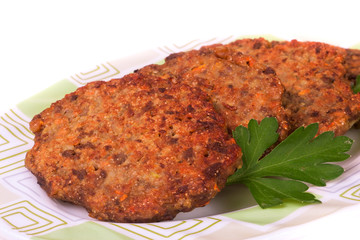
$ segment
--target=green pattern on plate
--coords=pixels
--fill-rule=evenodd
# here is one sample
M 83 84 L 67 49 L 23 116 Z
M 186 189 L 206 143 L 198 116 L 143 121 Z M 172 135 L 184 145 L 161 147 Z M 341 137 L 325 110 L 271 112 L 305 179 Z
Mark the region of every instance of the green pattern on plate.
M 90 240 L 97 240 L 101 239 L 108 240 L 126 240 L 133 239 L 124 235 L 109 229 L 101 225 L 94 222 L 87 222 L 74 226 L 65 228 L 43 235 L 39 236 L 35 236 L 30 239 L 35 240 Z
M 356 201 L 360 201 L 360 184 L 359 184 L 355 186 L 353 186 L 345 191 L 346 192 L 341 193 L 340 196 L 347 199 Z
M 59 99 L 63 98 L 66 94 L 72 92 L 76 90 L 77 86 L 68 80 L 64 79 L 56 83 L 50 87 L 43 91 L 21 102 L 17 106 L 24 114 L 30 118 L 39 113 L 43 110 L 48 107 L 54 102 Z
M 221 215 L 230 218 L 246 222 L 248 222 L 260 225 L 265 225 L 273 223 L 282 219 L 286 217 L 300 208 L 309 204 L 303 204 L 293 201 L 287 200 L 289 201 L 284 201 L 284 204 L 271 208 L 263 209 L 259 206 L 257 206 L 243 210 L 241 210 Z
M 179 238 L 179 240 L 191 235 L 193 235 L 204 231 L 218 223 L 222 220 L 212 217 L 207 217 L 206 220 L 196 219 L 189 221 L 183 221 L 179 223 L 175 223 L 175 225 L 168 227 L 163 227 L 156 224 L 133 224 L 131 225 L 141 229 L 144 233 L 148 232 L 152 234 L 158 238 L 170 238 L 182 232 L 183 236 Z M 141 234 L 118 224 L 112 224 L 115 226 L 128 231 L 141 237 L 148 239 L 152 239 Z M 172 229 L 177 227 L 177 231 L 171 231 L 166 234 L 161 234 L 163 233 L 158 232 L 159 229 L 166 230 Z M 188 222 L 192 223 L 183 227 L 180 226 Z
M 58 227 L 67 224 L 67 222 L 52 214 L 38 207 L 29 201 L 24 200 L 4 207 L 0 208 L 0 219 L 2 219 L 10 225 L 14 229 L 27 234 L 28 235 L 33 235 L 40 234 Z
M 105 63 L 103 64 L 97 65 L 96 67 L 86 72 L 82 72 L 71 76 L 71 79 L 78 83 L 82 85 L 84 85 L 89 82 L 93 81 L 102 80 L 107 78 L 111 78 L 117 76 L 120 72 L 116 67 L 109 63 Z
M 360 43 L 354 45 L 350 48 L 355 49 L 360 49 Z

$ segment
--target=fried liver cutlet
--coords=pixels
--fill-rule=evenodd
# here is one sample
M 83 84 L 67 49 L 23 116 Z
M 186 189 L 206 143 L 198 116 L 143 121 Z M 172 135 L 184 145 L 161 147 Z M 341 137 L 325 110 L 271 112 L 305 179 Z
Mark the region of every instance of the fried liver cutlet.
M 231 52 L 227 46 L 217 44 L 209 47 L 203 47 L 199 50 L 194 50 L 186 52 L 174 53 L 167 57 L 164 64 L 160 65 L 153 64 L 137 70 L 137 73 L 147 76 L 150 75 L 157 76 L 165 79 L 170 78 L 175 82 L 180 82 L 199 87 L 207 92 L 213 100 L 215 107 L 224 117 L 230 132 L 240 125 L 246 126 L 251 119 L 255 119 L 259 121 L 266 117 L 276 117 L 279 123 L 279 131 L 280 139 L 283 140 L 288 135 L 288 124 L 281 100 L 283 92 L 283 87 L 280 82 L 273 69 L 257 63 L 254 58 L 243 54 L 239 52 Z
M 357 76 L 360 75 L 360 50 L 358 49 L 346 49 L 345 65 L 346 71 L 346 76 L 354 85 Z
M 259 61 L 275 70 L 285 88 L 285 92 L 283 100 L 284 106 L 289 113 L 289 120 L 293 130 L 298 127 L 317 122 L 319 123 L 319 134 L 326 131 L 334 131 L 336 135 L 342 135 L 360 118 L 360 94 L 353 94 L 350 81 L 346 77 L 346 69 L 345 64 L 346 50 L 341 48 L 318 42 L 280 41 L 275 41 L 271 42 L 261 38 L 258 39 L 244 39 L 235 41 L 227 45 L 233 51 L 251 55 Z
M 173 219 L 177 213 L 206 205 L 225 185 L 227 177 L 233 173 L 239 164 L 241 151 L 229 135 L 223 118 L 215 109 L 209 96 L 198 88 L 191 87 L 183 83 L 175 84 L 168 79 L 159 79 L 149 76 L 145 77 L 138 74 L 131 74 L 119 79 L 115 79 L 108 82 L 92 82 L 54 103 L 50 107 L 34 117 L 30 124 L 30 128 L 35 134 L 35 145 L 27 154 L 25 161 L 26 166 L 37 178 L 38 182 L 50 197 L 80 205 L 86 208 L 90 216 L 101 220 L 121 222 L 149 222 Z

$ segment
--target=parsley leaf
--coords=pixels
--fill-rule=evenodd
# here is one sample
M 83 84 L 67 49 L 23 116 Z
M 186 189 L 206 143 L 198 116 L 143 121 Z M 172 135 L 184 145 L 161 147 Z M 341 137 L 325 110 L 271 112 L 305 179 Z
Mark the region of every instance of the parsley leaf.
M 281 204 L 283 199 L 293 199 L 303 202 L 319 202 L 314 195 L 307 193 L 308 187 L 304 182 L 319 186 L 326 186 L 326 181 L 334 179 L 341 175 L 344 171 L 342 167 L 334 164 L 326 164 L 329 162 L 337 162 L 345 160 L 350 157 L 346 153 L 351 147 L 353 141 L 349 138 L 345 136 L 334 137 L 334 132 L 325 132 L 316 137 L 318 130 L 318 124 L 314 123 L 306 127 L 301 127 L 296 130 L 264 157 L 259 160 L 266 150 L 276 142 L 278 138 L 277 130 L 278 124 L 276 118 L 264 118 L 259 125 L 256 120 L 251 120 L 248 125 L 248 128 L 241 126 L 237 127 L 233 133 L 236 142 L 241 148 L 243 152 L 243 167 L 239 169 L 231 176 L 227 180 L 227 184 L 240 183 L 245 184 L 250 190 L 257 203 L 263 208 L 269 207 Z
M 278 179 L 272 178 L 254 178 L 250 180 L 245 179 L 243 183 L 249 188 L 252 194 L 258 203 L 262 208 L 266 208 L 282 204 L 284 199 L 294 199 L 300 202 L 312 203 L 319 202 L 312 194 L 305 192 L 308 188 L 308 186 L 301 182 L 293 180 Z
M 245 171 L 250 168 L 257 164 L 257 162 L 259 159 L 270 146 L 277 141 L 278 135 L 276 131 L 278 128 L 278 123 L 276 118 L 266 118 L 258 125 L 257 120 L 251 119 L 248 125 L 248 129 L 241 126 L 236 128 L 234 132 L 233 131 L 233 136 L 237 144 L 241 147 L 243 154 L 243 162 L 242 171 Z M 262 130 L 267 128 L 267 131 Z
M 355 94 L 360 92 L 360 76 L 359 74 L 356 78 L 356 80 L 355 84 L 352 88 L 354 94 Z

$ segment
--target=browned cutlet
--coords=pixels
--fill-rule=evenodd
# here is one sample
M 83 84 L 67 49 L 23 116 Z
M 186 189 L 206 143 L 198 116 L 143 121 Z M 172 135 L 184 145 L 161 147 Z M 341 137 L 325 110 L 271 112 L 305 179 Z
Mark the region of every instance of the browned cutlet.
M 186 52 L 174 53 L 167 57 L 164 64 L 160 65 L 152 64 L 136 71 L 138 73 L 146 76 L 150 75 L 157 76 L 165 79 L 170 78 L 175 82 L 180 82 L 199 87 L 207 92 L 213 100 L 216 109 L 224 116 L 230 132 L 240 125 L 246 126 L 251 119 L 255 119 L 259 121 L 266 117 L 276 117 L 279 123 L 279 129 L 280 139 L 284 139 L 287 135 L 288 129 L 288 124 L 281 100 L 283 92 L 283 88 L 274 70 L 270 67 L 266 67 L 262 64 L 258 64 L 254 58 L 243 54 L 239 52 L 233 52 L 226 46 L 218 44 L 212 46 L 204 47 L 199 50 L 194 50 Z
M 123 222 L 148 222 L 174 219 L 177 213 L 206 205 L 225 185 L 227 177 L 232 174 L 240 163 L 241 151 L 229 135 L 223 118 L 215 109 L 211 100 L 207 94 L 199 89 L 181 83 L 175 84 L 167 79 L 160 79 L 149 76 L 145 77 L 138 74 L 130 74 L 121 79 L 117 79 L 106 82 L 99 81 L 90 83 L 54 103 L 50 107 L 34 117 L 30 124 L 30 128 L 35 134 L 35 145 L 27 154 L 25 161 L 26 166 L 37 178 L 38 182 L 50 197 L 84 206 L 91 216 L 100 220 Z
M 345 66 L 346 72 L 346 76 L 354 85 L 357 76 L 360 75 L 360 50 L 358 49 L 346 49 Z
M 343 134 L 360 118 L 360 94 L 353 94 L 350 81 L 346 78 L 346 70 L 345 66 L 346 50 L 341 48 L 318 42 L 282 41 L 275 41 L 271 42 L 261 38 L 257 39 L 241 39 L 227 45 L 232 51 L 237 52 L 239 51 L 252 56 L 262 63 L 274 69 L 285 88 L 285 92 L 283 99 L 283 103 L 285 107 L 289 112 L 289 118 L 293 129 L 313 123 L 319 122 L 319 133 L 326 131 L 334 131 L 337 136 Z

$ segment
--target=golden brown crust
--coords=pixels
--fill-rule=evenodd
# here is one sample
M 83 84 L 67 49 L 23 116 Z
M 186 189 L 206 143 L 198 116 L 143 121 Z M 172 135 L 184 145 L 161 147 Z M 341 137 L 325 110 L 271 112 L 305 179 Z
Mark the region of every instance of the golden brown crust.
M 173 84 L 167 79 L 162 80 L 151 77 L 144 77 L 137 74 L 131 74 L 121 79 L 117 79 L 106 82 L 94 82 L 78 89 L 39 114 L 30 123 L 31 130 L 35 133 L 35 145 L 28 153 L 25 160 L 26 167 L 37 177 L 39 183 L 51 197 L 84 206 L 89 212 L 90 216 L 103 220 L 122 222 L 144 222 L 170 220 L 180 211 L 189 211 L 196 207 L 204 206 L 224 187 L 227 177 L 232 174 L 239 163 L 240 150 L 231 137 L 227 133 L 223 118 L 215 110 L 208 96 L 202 90 L 183 84 Z
M 150 65 L 138 70 L 137 72 L 144 75 L 153 75 L 165 78 L 171 77 L 175 82 L 182 82 L 190 85 L 199 87 L 207 92 L 214 102 L 216 109 L 224 116 L 230 132 L 240 125 L 246 126 L 251 119 L 256 119 L 260 121 L 266 117 L 276 117 L 279 123 L 279 133 L 282 140 L 287 136 L 288 126 L 286 115 L 281 102 L 283 91 L 283 87 L 273 70 L 269 68 L 257 63 L 255 59 L 238 52 L 231 51 L 226 45 L 217 44 L 210 46 L 204 47 L 199 50 L 195 50 L 172 54 L 166 58 L 165 63 L 161 65 Z
M 285 41 L 279 42 L 270 42 L 261 38 L 258 39 L 246 39 L 238 40 L 227 45 L 235 51 L 239 51 L 253 56 L 260 62 L 269 66 L 275 70 L 285 88 L 285 92 L 283 102 L 286 109 L 289 110 L 289 116 L 290 122 L 294 129 L 300 126 L 305 126 L 311 123 L 318 122 L 320 127 L 319 133 L 326 131 L 334 131 L 336 135 L 344 134 L 360 116 L 360 94 L 353 94 L 350 83 L 346 77 L 346 69 L 344 65 L 346 50 L 323 43 L 315 42 L 301 42 L 294 40 L 289 42 Z
M 354 84 L 357 76 L 360 75 L 360 50 L 358 49 L 346 49 L 345 65 L 346 71 L 346 77 Z

